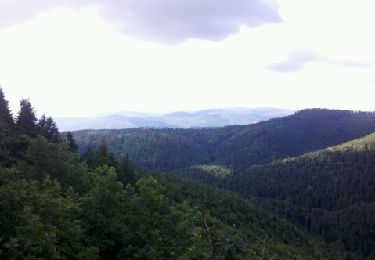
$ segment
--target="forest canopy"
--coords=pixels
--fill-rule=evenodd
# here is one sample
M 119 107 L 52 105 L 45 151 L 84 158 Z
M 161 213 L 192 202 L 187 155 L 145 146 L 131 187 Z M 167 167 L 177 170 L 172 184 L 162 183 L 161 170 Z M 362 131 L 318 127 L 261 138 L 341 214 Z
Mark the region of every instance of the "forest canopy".
M 81 156 L 77 153 L 78 147 L 71 133 L 60 133 L 52 118 L 44 116 L 37 118 L 35 110 L 28 99 L 21 100 L 19 112 L 13 117 L 2 89 L 0 90 L 0 255 L 2 259 L 211 259 L 259 258 L 322 259 L 329 257 L 343 258 L 347 253 L 340 249 L 333 249 L 290 224 L 261 209 L 254 204 L 227 192 L 175 178 L 171 178 L 156 172 L 138 172 L 127 153 L 119 160 L 110 151 L 104 138 L 98 147 Z

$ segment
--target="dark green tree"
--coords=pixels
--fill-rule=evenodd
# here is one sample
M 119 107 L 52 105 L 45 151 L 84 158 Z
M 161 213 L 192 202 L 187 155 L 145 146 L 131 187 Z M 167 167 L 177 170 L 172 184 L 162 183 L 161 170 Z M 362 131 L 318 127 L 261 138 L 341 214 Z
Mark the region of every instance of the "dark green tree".
M 23 133 L 30 136 L 35 137 L 38 133 L 37 125 L 36 124 L 37 120 L 34 109 L 31 104 L 29 100 L 30 99 L 22 99 L 20 102 L 20 110 L 17 117 L 16 124 L 17 128 Z
M 88 147 L 86 152 L 82 154 L 82 160 L 86 162 L 88 167 L 91 169 L 94 169 L 96 166 L 96 154 L 94 150 L 90 147 Z
M 74 139 L 74 138 L 71 132 L 67 132 L 66 137 L 66 144 L 68 148 L 69 151 L 74 153 L 78 153 L 78 146 Z
M 10 110 L 8 101 L 5 98 L 5 96 L 1 87 L 0 85 L 0 128 L 8 127 L 12 127 L 14 125 L 14 121 Z
M 122 159 L 119 164 L 119 172 L 118 177 L 119 181 L 120 181 L 124 183 L 129 183 L 134 184 L 136 180 L 135 172 L 135 168 L 132 161 L 129 159 L 129 155 L 127 153 Z
M 48 117 L 48 118 L 44 115 L 42 115 L 42 116 L 39 120 L 37 125 L 39 129 L 40 134 L 46 138 L 48 140 L 55 143 L 59 142 L 60 138 L 59 130 L 58 129 L 55 122 L 53 121 L 52 117 Z
M 103 138 L 102 141 L 97 150 L 96 155 L 96 166 L 100 166 L 105 165 L 111 166 L 117 168 L 117 163 L 115 159 L 114 154 L 108 151 L 108 147 Z
M 0 85 L 0 165 L 7 165 L 13 160 L 11 159 L 12 155 L 11 148 L 12 148 L 14 140 L 13 129 L 14 131 L 14 123 L 12 115 L 9 108 L 8 101 L 5 99 L 6 98 Z
M 82 158 L 86 161 L 89 168 L 93 169 L 106 165 L 111 167 L 118 168 L 118 164 L 115 158 L 113 153 L 109 152 L 108 147 L 106 143 L 102 137 L 102 140 L 100 144 L 97 148 L 96 150 L 91 148 L 92 147 L 88 147 L 87 152 L 82 155 Z

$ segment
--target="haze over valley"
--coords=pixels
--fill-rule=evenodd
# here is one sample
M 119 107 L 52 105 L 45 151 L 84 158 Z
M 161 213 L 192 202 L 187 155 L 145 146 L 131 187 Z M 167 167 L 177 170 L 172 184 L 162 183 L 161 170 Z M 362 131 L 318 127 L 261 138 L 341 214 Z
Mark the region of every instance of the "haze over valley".
M 271 118 L 285 116 L 293 113 L 294 111 L 285 109 L 271 108 L 228 108 L 224 109 L 212 109 L 186 112 L 182 111 L 162 114 L 135 112 L 124 112 L 101 116 L 81 117 L 55 117 L 56 121 L 61 131 L 68 131 L 88 129 L 111 129 L 134 128 L 190 128 L 213 127 L 218 127 L 230 125 L 245 125 L 267 120 Z
M 0 0 L 0 259 L 103 260 L 135 259 L 274 260 L 375 260 L 375 72 L 375 0 L 297 0 L 64 0 Z

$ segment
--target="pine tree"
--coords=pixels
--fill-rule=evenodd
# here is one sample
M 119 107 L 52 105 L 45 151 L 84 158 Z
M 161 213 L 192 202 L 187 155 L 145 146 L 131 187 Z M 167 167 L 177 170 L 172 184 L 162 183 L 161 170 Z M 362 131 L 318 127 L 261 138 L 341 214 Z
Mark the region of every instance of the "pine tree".
M 97 164 L 96 161 L 96 154 L 94 150 L 90 147 L 88 147 L 86 152 L 81 156 L 83 160 L 87 162 L 88 167 L 91 169 L 95 169 Z
M 101 143 L 97 149 L 96 156 L 97 165 L 99 166 L 101 165 L 108 164 L 108 148 L 104 140 L 102 139 Z
M 10 165 L 12 161 L 12 150 L 14 146 L 13 144 L 14 140 L 14 121 L 11 113 L 9 109 L 8 101 L 7 101 L 0 85 L 0 165 Z
M 16 125 L 19 130 L 23 133 L 30 136 L 34 137 L 38 134 L 38 130 L 36 124 L 37 120 L 34 109 L 28 99 L 22 99 L 20 102 L 20 110 L 17 117 Z
M 5 96 L 1 87 L 0 85 L 0 128 L 4 128 L 4 127 L 8 128 L 13 126 L 14 125 L 14 121 L 10 110 L 8 101 L 5 98 Z
M 55 143 L 59 142 L 59 132 L 57 127 L 56 124 L 51 117 L 46 118 L 46 117 L 44 114 L 40 119 L 37 126 L 38 126 L 40 134 L 46 138 L 48 140 Z
M 111 166 L 117 168 L 117 163 L 114 157 L 114 154 L 109 152 L 108 149 L 107 145 L 104 140 L 103 138 L 98 148 L 96 154 L 96 166 L 101 166 L 106 165 Z
M 134 165 L 130 159 L 128 154 L 126 154 L 122 159 L 119 165 L 119 173 L 118 177 L 119 181 L 123 182 L 124 183 L 130 183 L 134 184 L 136 180 L 135 171 Z

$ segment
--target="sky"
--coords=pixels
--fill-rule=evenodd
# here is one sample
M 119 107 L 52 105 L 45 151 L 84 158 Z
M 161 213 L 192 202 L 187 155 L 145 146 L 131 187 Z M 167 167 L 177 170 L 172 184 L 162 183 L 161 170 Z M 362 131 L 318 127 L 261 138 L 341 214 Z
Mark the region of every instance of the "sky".
M 38 114 L 57 116 L 81 116 L 123 111 L 161 112 L 226 107 L 275 107 L 291 109 L 316 108 L 314 107 L 361 110 L 375 110 L 375 38 L 373 27 L 375 23 L 375 2 L 371 0 L 147 0 L 27 0 L 0 0 L 0 83 L 14 112 L 18 111 L 19 99 L 29 97 Z

